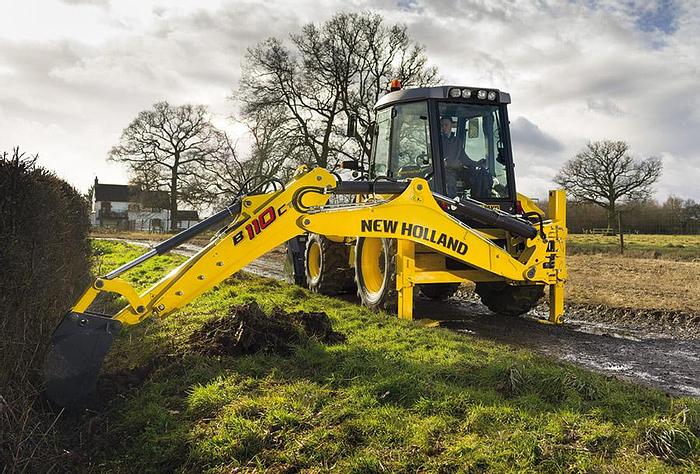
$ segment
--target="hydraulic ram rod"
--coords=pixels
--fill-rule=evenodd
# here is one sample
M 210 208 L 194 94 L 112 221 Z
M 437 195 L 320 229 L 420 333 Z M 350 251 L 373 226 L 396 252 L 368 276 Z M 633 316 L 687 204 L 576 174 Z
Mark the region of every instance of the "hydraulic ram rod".
M 500 228 L 517 235 L 526 238 L 534 238 L 537 234 L 537 230 L 528 222 L 503 212 L 483 207 L 480 202 L 473 200 L 458 201 L 436 193 L 431 193 L 438 203 L 444 203 L 450 206 L 450 210 L 456 213 L 466 217 L 472 218 L 480 222 Z
M 218 224 L 227 218 L 233 216 L 240 214 L 242 198 L 239 198 L 226 208 L 206 219 L 164 241 L 160 243 L 148 252 L 112 271 L 101 278 L 110 280 L 156 255 L 163 254 L 196 236 L 206 230 Z
M 484 224 L 500 228 L 519 236 L 526 238 L 534 238 L 537 234 L 537 230 L 528 222 L 503 212 L 483 207 L 478 201 L 472 200 L 458 201 L 434 192 L 433 197 L 440 203 L 448 204 L 454 212 L 463 216 L 474 219 Z M 333 190 L 333 194 L 402 194 L 410 183 L 406 182 L 378 181 L 342 181 Z

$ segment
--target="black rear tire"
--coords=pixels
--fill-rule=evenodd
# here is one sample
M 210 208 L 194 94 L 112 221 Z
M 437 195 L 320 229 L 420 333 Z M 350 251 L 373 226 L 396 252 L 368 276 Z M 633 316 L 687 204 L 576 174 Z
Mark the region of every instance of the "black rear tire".
M 287 283 L 298 285 L 306 288 L 307 284 L 305 272 L 304 258 L 306 242 L 306 235 L 290 239 L 285 246 L 285 259 L 283 269 L 284 278 Z
M 335 295 L 350 291 L 354 288 L 354 273 L 349 264 L 349 257 L 350 247 L 342 243 L 333 241 L 324 236 L 316 234 L 309 234 L 306 245 L 304 264 L 305 268 L 306 282 L 310 290 L 326 295 Z
M 532 285 L 514 286 L 499 282 L 481 282 L 476 284 L 475 292 L 479 295 L 483 304 L 489 308 L 492 312 L 508 316 L 518 316 L 526 313 L 537 305 L 544 295 L 544 285 Z
M 432 300 L 441 301 L 447 300 L 449 298 L 456 292 L 459 287 L 459 283 L 437 283 L 433 284 L 423 284 L 418 286 L 422 295 Z

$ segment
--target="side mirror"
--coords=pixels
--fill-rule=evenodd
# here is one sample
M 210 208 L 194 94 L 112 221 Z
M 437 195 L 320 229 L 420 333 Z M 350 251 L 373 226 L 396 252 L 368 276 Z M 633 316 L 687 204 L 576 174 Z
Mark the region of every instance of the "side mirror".
M 357 125 L 357 117 L 354 115 L 348 115 L 348 118 L 346 134 L 347 137 L 355 137 L 356 133 Z
M 341 162 L 341 167 L 342 169 L 355 170 L 361 170 L 362 168 L 358 162 L 357 160 L 346 160 Z

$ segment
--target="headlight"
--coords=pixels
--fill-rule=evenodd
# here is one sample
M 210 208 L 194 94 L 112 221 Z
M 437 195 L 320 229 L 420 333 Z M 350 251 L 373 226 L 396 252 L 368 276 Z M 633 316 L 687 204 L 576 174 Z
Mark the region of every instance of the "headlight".
M 496 93 L 493 91 L 489 91 L 488 94 L 488 100 L 495 100 L 496 98 Z
M 487 95 L 487 92 L 484 90 L 479 90 L 477 94 L 478 99 L 486 99 Z
M 462 89 L 461 94 L 461 95 L 463 98 L 467 98 L 471 97 L 471 90 L 469 89 Z
M 453 98 L 459 98 L 461 95 L 461 90 L 458 88 L 453 88 L 449 90 L 449 96 Z

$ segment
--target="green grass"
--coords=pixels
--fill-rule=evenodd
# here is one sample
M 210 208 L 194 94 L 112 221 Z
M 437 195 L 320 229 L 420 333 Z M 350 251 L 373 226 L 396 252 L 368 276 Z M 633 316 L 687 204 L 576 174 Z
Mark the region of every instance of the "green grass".
M 659 258 L 673 260 L 700 260 L 700 235 L 657 235 L 631 234 L 624 236 L 625 250 L 625 256 L 647 258 Z M 619 254 L 619 236 L 609 236 L 585 234 L 569 234 L 567 250 L 572 254 L 595 254 L 604 253 Z
M 232 278 L 166 320 L 148 321 L 122 332 L 108 358 L 105 377 L 136 367 L 151 365 L 153 370 L 140 387 L 119 392 L 107 408 L 105 430 L 91 446 L 90 467 L 100 471 L 145 472 L 230 472 L 235 469 L 277 472 L 415 472 L 693 472 L 700 460 L 700 403 L 695 399 L 669 397 L 659 392 L 614 380 L 562 363 L 556 363 L 527 351 L 441 329 L 424 328 L 385 314 L 374 314 L 349 302 L 321 296 L 269 279 L 244 276 Z M 229 306 L 254 300 L 266 309 L 327 311 L 336 329 L 348 335 L 347 343 L 329 346 L 313 342 L 297 348 L 291 357 L 261 354 L 236 358 L 202 356 L 189 351 L 188 336 L 209 318 L 226 312 Z M 134 249 L 116 242 L 95 242 L 105 268 L 115 266 L 133 256 Z M 156 257 L 142 270 L 125 275 L 142 288 L 161 275 L 155 270 L 176 263 L 180 257 Z

